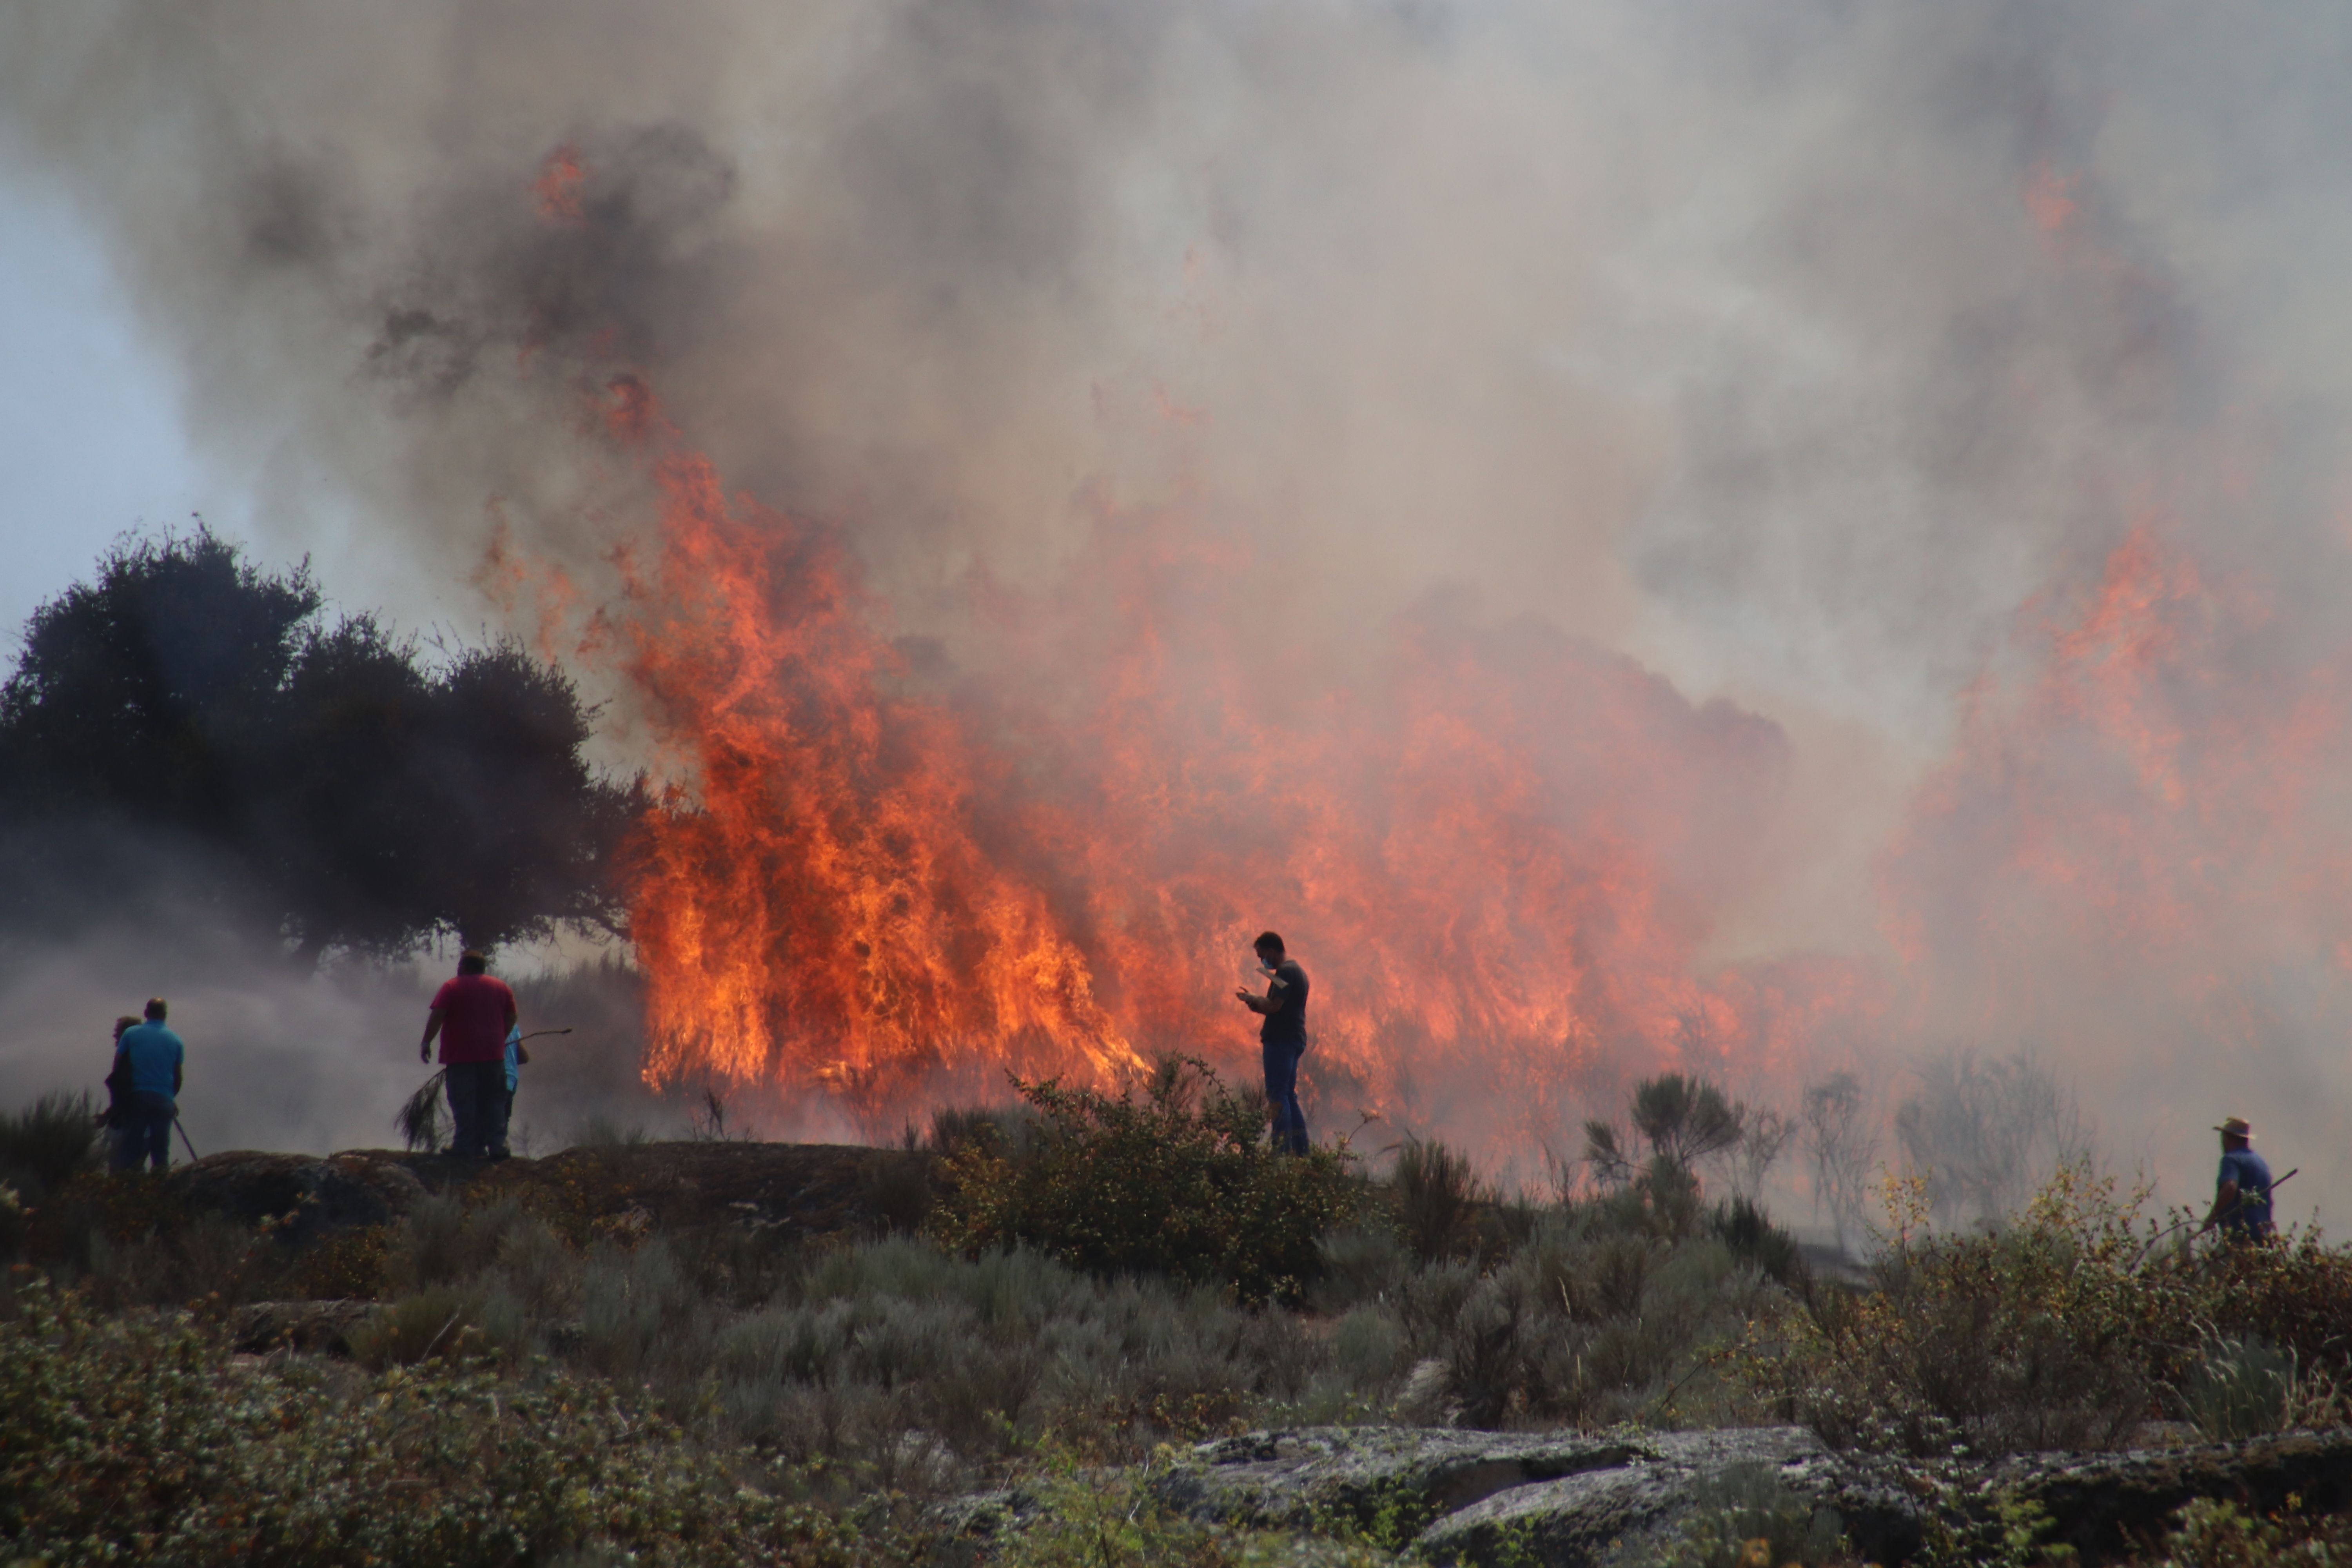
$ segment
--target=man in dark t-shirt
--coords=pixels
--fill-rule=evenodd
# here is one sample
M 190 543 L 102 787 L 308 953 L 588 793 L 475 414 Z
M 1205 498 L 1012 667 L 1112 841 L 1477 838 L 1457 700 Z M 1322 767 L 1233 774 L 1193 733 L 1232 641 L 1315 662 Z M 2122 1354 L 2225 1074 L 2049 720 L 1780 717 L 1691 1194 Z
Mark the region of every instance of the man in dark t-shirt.
M 1267 931 L 1254 942 L 1261 971 L 1268 976 L 1268 989 L 1263 996 L 1239 987 L 1235 995 L 1251 1010 L 1263 1016 L 1260 1037 L 1267 1097 L 1272 1110 L 1272 1137 L 1276 1149 L 1304 1154 L 1309 1147 L 1304 1115 L 1297 1095 L 1297 1068 L 1307 1045 L 1306 1011 L 1309 989 L 1308 978 L 1297 962 L 1287 959 L 1282 937 Z
M 455 1124 L 452 1149 L 457 1154 L 504 1159 L 508 1154 L 504 1068 L 505 1039 L 520 1016 L 514 994 L 503 981 L 488 975 L 486 956 L 470 949 L 461 955 L 457 977 L 444 983 L 433 998 L 420 1048 L 420 1060 L 428 1060 L 436 1036 L 440 1038 L 445 1089 Z

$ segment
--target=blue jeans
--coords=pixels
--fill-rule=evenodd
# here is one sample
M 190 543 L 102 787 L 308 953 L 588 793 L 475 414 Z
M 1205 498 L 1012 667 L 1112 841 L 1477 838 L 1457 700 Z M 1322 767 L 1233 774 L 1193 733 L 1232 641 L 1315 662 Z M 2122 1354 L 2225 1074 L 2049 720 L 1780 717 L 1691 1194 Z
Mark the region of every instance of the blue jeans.
M 1261 1045 L 1267 1099 L 1273 1109 L 1273 1144 L 1277 1151 L 1304 1154 L 1309 1147 L 1306 1120 L 1297 1094 L 1297 1066 L 1305 1047 L 1288 1043 L 1267 1042 Z
M 119 1110 L 111 1164 L 116 1171 L 134 1169 L 145 1159 L 156 1173 L 167 1170 L 170 1155 L 169 1136 L 176 1114 L 175 1102 L 167 1096 L 143 1091 L 131 1094 Z
M 507 1152 L 507 1100 L 503 1060 L 494 1058 L 488 1061 L 448 1064 L 445 1069 L 445 1090 L 455 1125 L 452 1153 L 479 1156 Z

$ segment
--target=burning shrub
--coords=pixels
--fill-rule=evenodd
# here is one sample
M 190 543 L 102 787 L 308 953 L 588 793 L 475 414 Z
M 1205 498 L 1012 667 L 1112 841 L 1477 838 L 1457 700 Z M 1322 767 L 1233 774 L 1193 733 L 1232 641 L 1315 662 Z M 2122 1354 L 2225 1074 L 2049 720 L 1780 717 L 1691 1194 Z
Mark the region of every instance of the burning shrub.
M 1212 1069 L 1196 1058 L 1173 1058 L 1161 1062 L 1140 1096 L 1064 1089 L 1055 1081 L 1014 1084 L 1041 1119 L 1034 1141 L 1020 1148 L 982 1132 L 950 1154 L 940 1231 L 950 1243 L 971 1252 L 1024 1242 L 1097 1273 L 1160 1272 L 1194 1283 L 1229 1284 L 1244 1301 L 1295 1300 L 1319 1267 L 1318 1237 L 1350 1215 L 1358 1202 L 1344 1148 L 1290 1156 L 1267 1146 L 1264 1102 L 1226 1089 Z

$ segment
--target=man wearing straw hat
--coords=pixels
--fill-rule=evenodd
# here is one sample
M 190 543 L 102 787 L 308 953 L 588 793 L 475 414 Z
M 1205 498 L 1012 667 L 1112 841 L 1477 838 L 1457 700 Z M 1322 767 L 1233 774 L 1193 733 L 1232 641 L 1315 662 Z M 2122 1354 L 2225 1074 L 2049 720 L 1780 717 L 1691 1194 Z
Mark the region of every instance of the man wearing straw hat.
M 2242 1241 L 2267 1238 L 2273 1234 L 2271 1196 L 2273 1179 L 2265 1160 L 2251 1149 L 2251 1124 L 2242 1117 L 2230 1116 L 2213 1129 L 2221 1135 L 2222 1151 L 2214 1205 L 2200 1230 L 2210 1230 L 2219 1226 L 2227 1240 Z

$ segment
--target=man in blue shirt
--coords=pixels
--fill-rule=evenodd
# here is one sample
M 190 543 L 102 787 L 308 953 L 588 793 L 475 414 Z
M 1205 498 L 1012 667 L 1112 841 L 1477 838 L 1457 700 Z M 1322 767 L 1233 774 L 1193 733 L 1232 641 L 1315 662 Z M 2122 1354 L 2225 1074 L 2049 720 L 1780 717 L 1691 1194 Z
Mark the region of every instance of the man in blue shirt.
M 2273 1179 L 2265 1160 L 2251 1149 L 2251 1126 L 2245 1119 L 2232 1115 L 2213 1129 L 2221 1135 L 2222 1152 L 2214 1205 L 2201 1229 L 2220 1226 L 2225 1237 L 2233 1241 L 2266 1238 L 2273 1233 L 2271 1197 Z
M 135 1169 L 144 1157 L 155 1172 L 163 1172 L 169 1164 L 169 1137 L 176 1114 L 176 1096 L 182 1085 L 185 1048 L 179 1036 L 166 1026 L 167 1003 L 158 996 L 145 1004 L 145 1021 L 123 1031 L 118 1042 L 116 1068 L 130 1091 L 119 1119 L 112 1164 L 115 1170 Z

